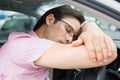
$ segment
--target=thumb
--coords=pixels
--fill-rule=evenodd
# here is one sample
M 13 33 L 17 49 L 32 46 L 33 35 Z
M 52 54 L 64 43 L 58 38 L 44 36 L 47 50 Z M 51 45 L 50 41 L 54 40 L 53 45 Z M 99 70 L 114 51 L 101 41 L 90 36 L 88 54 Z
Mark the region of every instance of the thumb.
M 79 46 L 83 44 L 83 42 L 80 37 L 79 39 L 72 42 L 72 46 L 75 47 Z

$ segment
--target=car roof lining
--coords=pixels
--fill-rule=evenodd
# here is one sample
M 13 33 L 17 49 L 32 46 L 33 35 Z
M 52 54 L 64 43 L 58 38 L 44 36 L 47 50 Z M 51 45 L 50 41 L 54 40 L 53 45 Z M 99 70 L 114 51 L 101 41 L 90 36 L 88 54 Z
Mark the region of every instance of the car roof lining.
M 0 0 L 0 9 L 5 10 L 17 11 L 20 12 L 31 15 L 31 16 L 35 16 L 37 18 L 41 17 L 40 16 L 40 14 L 34 13 L 32 11 L 37 9 L 39 6 L 43 5 L 43 3 L 46 3 L 54 1 L 55 0 Z

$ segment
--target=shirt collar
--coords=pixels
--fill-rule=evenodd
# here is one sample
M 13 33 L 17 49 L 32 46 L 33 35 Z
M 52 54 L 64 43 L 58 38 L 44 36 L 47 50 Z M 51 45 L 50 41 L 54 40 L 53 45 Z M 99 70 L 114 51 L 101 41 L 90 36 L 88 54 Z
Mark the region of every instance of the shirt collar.
M 28 34 L 34 36 L 39 37 L 33 30 L 28 33 Z

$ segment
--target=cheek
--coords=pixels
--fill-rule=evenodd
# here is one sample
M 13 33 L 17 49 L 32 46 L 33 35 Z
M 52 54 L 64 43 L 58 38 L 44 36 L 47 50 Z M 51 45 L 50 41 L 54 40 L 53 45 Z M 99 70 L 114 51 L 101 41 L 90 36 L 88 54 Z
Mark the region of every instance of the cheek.
M 60 37 L 65 37 L 66 34 L 65 29 L 61 28 L 58 28 L 56 32 L 56 34 L 57 32 Z
M 65 37 L 66 33 L 63 25 L 59 24 L 57 24 L 54 28 L 53 34 L 56 39 L 59 40 L 63 40 Z
M 56 30 L 53 35 L 54 35 L 55 39 L 58 40 L 64 40 L 65 36 L 66 35 L 64 31 L 60 29 L 56 29 Z

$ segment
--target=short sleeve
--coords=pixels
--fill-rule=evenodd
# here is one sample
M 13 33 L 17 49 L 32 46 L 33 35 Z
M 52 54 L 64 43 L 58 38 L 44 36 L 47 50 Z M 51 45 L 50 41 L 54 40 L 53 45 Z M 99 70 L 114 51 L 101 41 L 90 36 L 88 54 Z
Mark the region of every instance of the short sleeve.
M 20 37 L 16 39 L 10 42 L 12 43 L 10 43 L 11 45 L 12 50 L 14 46 L 14 50 L 10 51 L 12 52 L 12 54 L 11 58 L 15 59 L 12 61 L 15 61 L 15 63 L 29 67 L 31 66 L 36 67 L 33 63 L 33 62 L 43 55 L 48 48 L 49 48 L 54 44 L 56 43 L 50 40 L 37 38 L 35 37 L 28 37 L 24 38 L 26 37 L 22 38 L 24 37 Z

